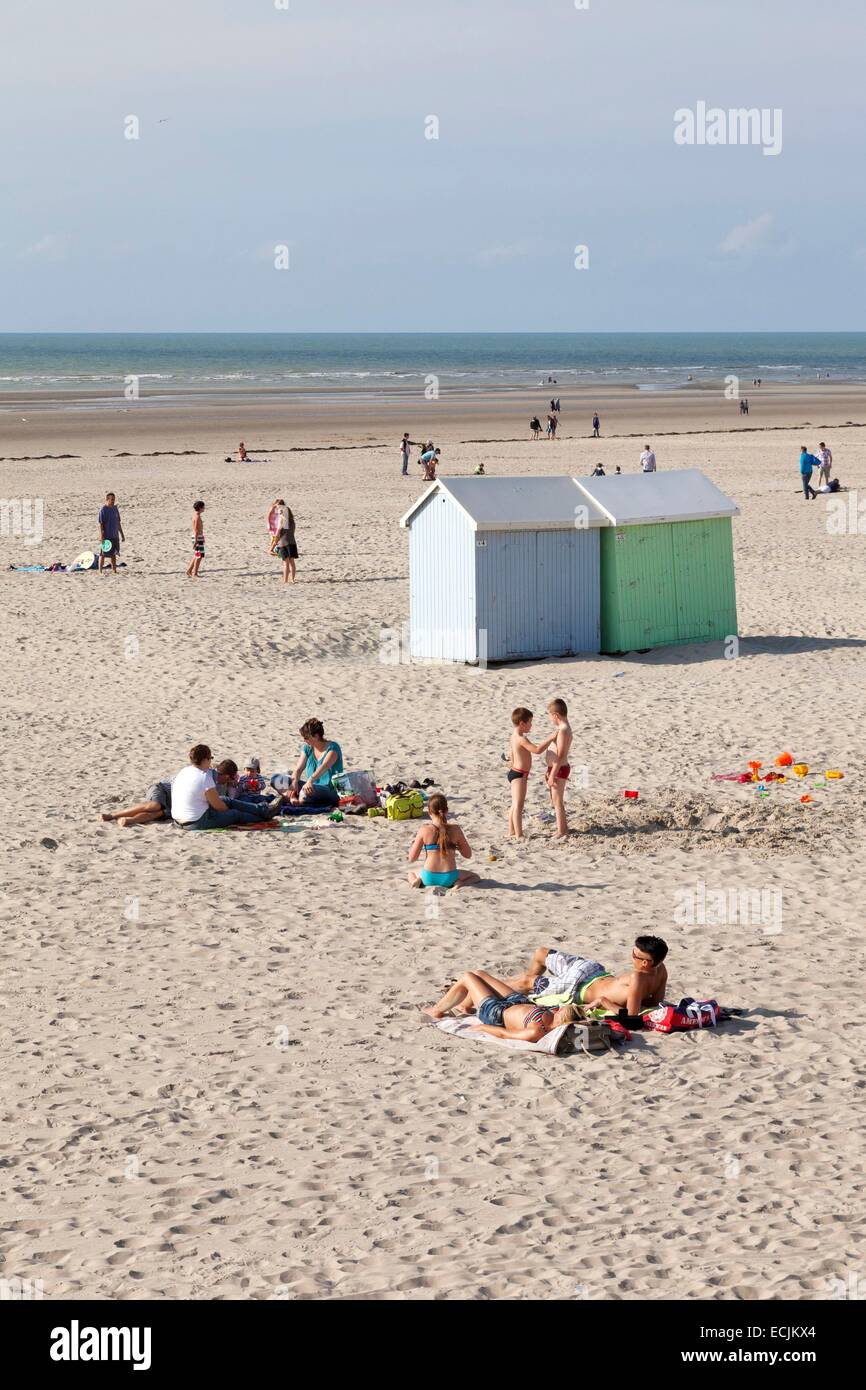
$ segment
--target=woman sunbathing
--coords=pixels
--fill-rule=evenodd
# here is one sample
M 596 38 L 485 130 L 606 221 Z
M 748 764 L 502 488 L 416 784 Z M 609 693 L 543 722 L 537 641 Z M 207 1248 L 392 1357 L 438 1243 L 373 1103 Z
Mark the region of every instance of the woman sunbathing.
M 430 797 L 427 808 L 432 826 L 421 826 L 409 851 L 409 862 L 416 862 L 424 852 L 426 858 L 424 867 L 420 871 L 411 870 L 407 876 L 410 886 L 415 887 L 448 889 L 464 887 L 481 881 L 476 872 L 456 869 L 456 853 L 466 859 L 471 858 L 472 852 L 461 827 L 447 821 L 448 805 L 444 795 L 437 793 Z
M 422 1010 L 433 1019 L 440 1019 L 468 997 L 477 1012 L 477 1027 L 493 1036 L 535 1042 L 556 1027 L 574 1022 L 578 1016 L 575 1007 L 570 1005 L 555 1010 L 536 1006 L 525 994 L 514 992 L 509 984 L 497 979 L 485 971 L 468 972 L 449 989 L 438 1004 L 426 1007 Z

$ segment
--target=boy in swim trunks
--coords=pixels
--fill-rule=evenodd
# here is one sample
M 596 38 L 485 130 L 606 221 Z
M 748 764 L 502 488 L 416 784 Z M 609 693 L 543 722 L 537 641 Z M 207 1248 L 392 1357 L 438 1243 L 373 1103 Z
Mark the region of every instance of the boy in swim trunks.
M 532 725 L 533 713 L 525 707 L 519 707 L 512 711 L 511 719 L 514 726 L 509 745 L 511 765 L 507 775 L 511 793 L 511 804 L 508 820 L 508 835 L 518 839 L 524 839 L 523 816 L 527 786 L 533 755 L 539 755 L 546 750 L 551 740 L 539 745 L 534 744 L 527 738 Z
M 578 1015 L 572 1006 L 554 1009 L 535 1006 L 525 993 L 512 991 L 509 985 L 484 971 L 468 972 L 449 989 L 438 1004 L 425 1007 L 423 1011 L 434 1019 L 441 1019 L 451 1010 L 454 1004 L 468 997 L 477 1012 L 477 1028 L 493 1036 L 537 1042 L 553 1029 L 563 1024 L 573 1023 Z
M 556 818 L 556 833 L 558 838 L 565 838 L 568 834 L 568 826 L 564 803 L 565 785 L 571 770 L 568 760 L 569 751 L 573 741 L 573 732 L 568 721 L 566 702 L 559 697 L 549 703 L 547 710 L 555 727 L 555 733 L 544 746 L 547 751 L 548 767 L 545 779 L 549 790 Z
M 192 531 L 193 551 L 193 558 L 186 572 L 187 577 L 198 577 L 201 564 L 205 554 L 205 549 L 203 523 L 203 513 L 205 506 L 204 501 L 198 500 L 193 505 Z

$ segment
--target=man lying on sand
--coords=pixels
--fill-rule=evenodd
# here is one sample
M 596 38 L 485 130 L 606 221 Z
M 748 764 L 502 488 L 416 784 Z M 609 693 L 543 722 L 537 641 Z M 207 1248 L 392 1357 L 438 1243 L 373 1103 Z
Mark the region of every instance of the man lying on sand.
M 101 820 L 105 822 L 115 822 L 122 827 L 153 822 L 171 817 L 171 782 L 161 781 L 151 785 L 146 792 L 143 801 L 132 806 L 101 814 Z
M 438 1004 L 425 1007 L 423 1011 L 434 1019 L 442 1019 L 459 1001 L 469 999 L 477 1013 L 478 1021 L 476 1027 L 493 1036 L 535 1042 L 556 1027 L 574 1022 L 577 1017 L 577 1010 L 571 1004 L 557 1009 L 536 1006 L 525 993 L 513 990 L 508 982 L 501 981 L 484 971 L 468 972 L 449 989 Z
M 554 1002 L 568 1000 L 578 1005 L 600 1007 L 617 1012 L 622 1008 L 632 1015 L 662 1002 L 667 984 L 667 970 L 663 964 L 668 948 L 662 938 L 643 934 L 636 939 L 632 952 L 632 968 L 615 977 L 597 961 L 546 947 L 538 947 L 525 973 L 501 982 L 503 989 L 522 995 L 532 1001 Z M 464 976 L 448 992 L 439 1005 L 425 1010 L 434 1017 L 441 1017 L 446 999 L 448 1003 L 444 1010 L 466 1015 L 473 1012 L 475 1001 L 465 982 L 470 977 Z M 491 979 L 485 971 L 475 971 L 476 978 Z

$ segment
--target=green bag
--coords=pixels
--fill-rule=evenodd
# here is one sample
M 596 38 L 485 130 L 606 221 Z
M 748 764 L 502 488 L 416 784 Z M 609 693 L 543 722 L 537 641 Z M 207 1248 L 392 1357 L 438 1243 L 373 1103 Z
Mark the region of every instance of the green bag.
M 424 798 L 418 789 L 399 793 L 391 794 L 386 801 L 386 814 L 388 819 L 395 820 L 403 820 L 421 817 L 424 813 L 425 807 Z

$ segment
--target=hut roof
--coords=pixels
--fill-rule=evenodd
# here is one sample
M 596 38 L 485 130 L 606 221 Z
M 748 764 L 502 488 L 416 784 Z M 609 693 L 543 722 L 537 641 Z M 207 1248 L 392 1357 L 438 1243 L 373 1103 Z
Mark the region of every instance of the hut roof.
M 400 521 L 402 527 L 409 526 L 413 518 L 436 493 L 449 498 L 467 517 L 475 530 L 550 530 L 608 526 L 609 518 L 593 499 L 582 494 L 575 485 L 575 480 L 566 476 L 474 476 L 439 478 L 418 499 Z M 585 507 L 588 515 L 578 515 L 579 507 Z
M 581 493 L 601 510 L 609 522 L 617 526 L 664 522 L 675 522 L 733 516 L 738 514 L 738 507 L 698 469 L 686 469 L 658 472 L 573 479 Z

